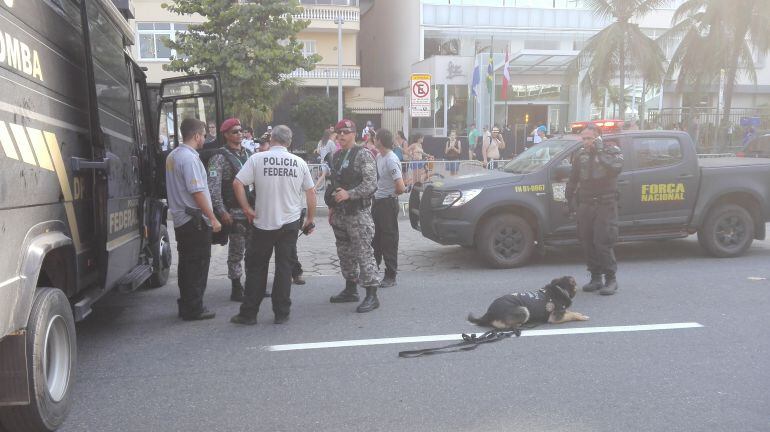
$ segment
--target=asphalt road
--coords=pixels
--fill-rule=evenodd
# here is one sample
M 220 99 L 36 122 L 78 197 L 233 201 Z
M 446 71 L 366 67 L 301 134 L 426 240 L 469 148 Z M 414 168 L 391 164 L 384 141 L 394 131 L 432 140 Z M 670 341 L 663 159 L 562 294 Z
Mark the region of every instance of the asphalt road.
M 380 290 L 381 308 L 369 314 L 355 314 L 355 304 L 330 305 L 328 298 L 343 286 L 339 276 L 309 276 L 307 285 L 294 288 L 291 321 L 275 326 L 269 303 L 264 304 L 257 327 L 238 327 L 227 322 L 238 306 L 228 301 L 229 281 L 220 277 L 210 280 L 205 303 L 219 314 L 214 321 L 187 323 L 175 318 L 176 280 L 162 289 L 112 296 L 99 304 L 92 317 L 78 325 L 80 363 L 73 409 L 63 431 L 705 431 L 770 431 L 770 343 L 768 317 L 770 290 L 770 280 L 770 242 L 757 242 L 743 258 L 720 260 L 706 257 L 693 239 L 629 244 L 618 247 L 620 292 L 611 297 L 579 293 L 572 308 L 591 317 L 589 322 L 540 327 L 536 330 L 694 322 L 704 327 L 670 330 L 521 337 L 483 346 L 474 351 L 410 359 L 397 358 L 397 351 L 446 345 L 447 341 L 272 352 L 263 347 L 280 344 L 448 334 L 483 330 L 464 321 L 469 311 L 479 314 L 500 294 L 539 288 L 553 278 L 570 273 L 584 283 L 586 278 L 578 249 L 549 250 L 549 255 L 520 270 L 489 270 L 476 266 L 472 251 L 458 252 L 460 248 L 435 246 L 435 255 L 466 253 L 471 264 L 463 268 L 403 272 L 398 287 Z

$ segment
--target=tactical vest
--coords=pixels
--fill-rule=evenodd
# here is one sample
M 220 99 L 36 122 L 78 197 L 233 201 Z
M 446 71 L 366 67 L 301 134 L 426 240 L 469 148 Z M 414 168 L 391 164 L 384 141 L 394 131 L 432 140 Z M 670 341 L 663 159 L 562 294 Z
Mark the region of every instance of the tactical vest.
M 324 197 L 325 202 L 329 208 L 343 207 L 347 210 L 354 211 L 362 209 L 371 203 L 369 199 L 353 199 L 343 202 L 342 205 L 336 203 L 332 194 L 338 187 L 348 191 L 355 188 L 363 182 L 363 173 L 359 172 L 355 169 L 355 161 L 358 154 L 363 148 L 354 145 L 346 154 L 344 150 L 340 150 L 335 153 L 332 159 L 331 174 L 331 186 L 327 188 Z
M 214 154 L 221 154 L 228 162 L 231 166 L 233 175 L 232 179 L 223 176 L 222 180 L 221 191 L 224 204 L 227 209 L 238 209 L 241 207 L 236 198 L 232 184 L 235 179 L 234 178 L 251 155 L 251 152 L 247 149 L 243 149 L 246 157 L 243 159 L 227 149 L 228 148 L 221 148 Z M 249 203 L 253 206 L 255 202 L 255 195 L 252 190 L 247 189 L 247 196 Z
M 579 183 L 578 193 L 581 198 L 591 198 L 599 196 L 617 194 L 617 176 L 613 173 L 598 160 L 598 156 L 582 149 L 576 156 L 574 163 L 579 169 Z

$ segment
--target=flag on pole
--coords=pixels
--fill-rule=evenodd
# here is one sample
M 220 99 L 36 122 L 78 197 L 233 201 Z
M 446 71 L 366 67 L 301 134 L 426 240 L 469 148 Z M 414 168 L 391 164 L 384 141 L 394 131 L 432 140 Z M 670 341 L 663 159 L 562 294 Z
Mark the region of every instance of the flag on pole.
M 476 54 L 474 62 L 474 67 L 473 71 L 471 89 L 472 95 L 478 97 L 477 88 L 480 81 L 480 65 L 479 56 Z
M 505 58 L 505 62 L 503 68 L 502 96 L 502 100 L 507 100 L 507 89 L 509 85 L 510 81 L 509 66 L 509 56 L 508 47 L 506 47 Z
M 494 70 L 493 55 L 491 47 L 490 49 L 487 72 L 487 86 L 489 94 L 492 94 L 494 87 Z

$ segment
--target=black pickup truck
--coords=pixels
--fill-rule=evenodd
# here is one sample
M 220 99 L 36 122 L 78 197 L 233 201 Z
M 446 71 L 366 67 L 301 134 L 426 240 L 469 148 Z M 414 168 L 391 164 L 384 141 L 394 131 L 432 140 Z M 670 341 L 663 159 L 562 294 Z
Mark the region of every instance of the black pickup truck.
M 639 131 L 604 136 L 604 140 L 618 145 L 623 150 L 625 166 L 618 179 L 620 241 L 682 238 L 697 233 L 700 245 L 713 256 L 732 257 L 742 255 L 756 239 L 765 239 L 765 224 L 770 218 L 770 159 L 725 158 L 699 159 L 688 133 L 672 131 Z M 579 137 L 565 136 L 548 140 L 529 149 L 498 170 L 477 173 L 434 182 L 413 190 L 409 198 L 409 214 L 412 227 L 422 232 L 423 236 L 441 244 L 475 247 L 491 267 L 510 268 L 525 265 L 536 250 L 551 246 L 577 243 L 576 222 L 566 209 L 565 188 L 571 169 L 571 157 L 580 147 Z

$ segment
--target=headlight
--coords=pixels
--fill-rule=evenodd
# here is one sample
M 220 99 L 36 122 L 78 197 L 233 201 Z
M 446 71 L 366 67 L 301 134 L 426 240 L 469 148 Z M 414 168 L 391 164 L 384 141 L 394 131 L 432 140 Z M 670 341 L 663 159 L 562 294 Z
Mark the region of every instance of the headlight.
M 444 198 L 442 205 L 445 206 L 459 207 L 465 204 L 477 196 L 483 189 L 469 189 L 471 190 L 457 191 L 449 192 Z

